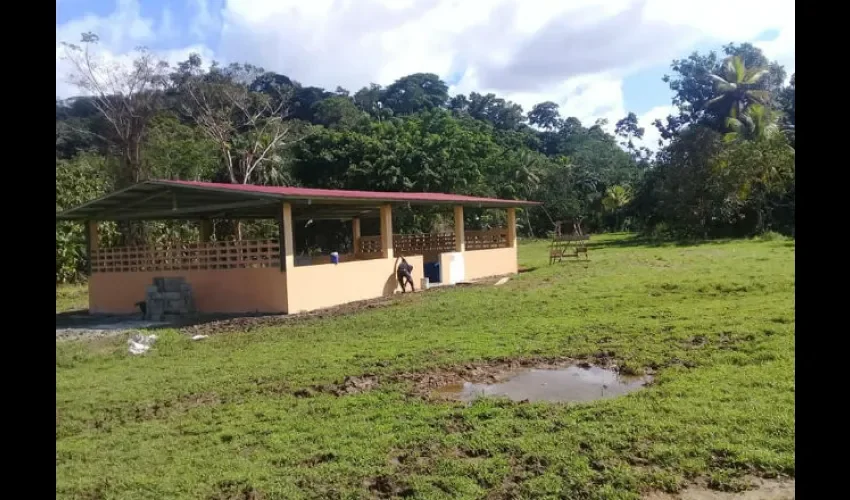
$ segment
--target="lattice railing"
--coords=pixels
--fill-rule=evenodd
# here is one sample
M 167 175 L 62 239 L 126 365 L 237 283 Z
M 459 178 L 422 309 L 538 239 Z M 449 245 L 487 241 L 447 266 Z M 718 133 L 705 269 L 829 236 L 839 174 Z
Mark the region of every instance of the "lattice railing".
M 502 228 L 497 229 L 478 231 L 465 231 L 465 250 L 478 250 L 504 248 L 508 247 L 508 234 L 507 229 Z
M 92 251 L 92 272 L 123 272 L 201 270 L 280 267 L 280 246 L 277 240 L 248 240 L 243 241 L 208 242 L 204 243 L 187 243 L 177 246 L 139 246 L 103 248 Z
M 357 253 L 364 254 L 381 254 L 381 236 L 361 236 L 357 245 Z
M 450 252 L 455 250 L 455 238 L 453 233 L 437 233 L 435 234 L 416 234 L 404 235 L 398 234 L 393 236 L 393 243 L 394 251 L 404 255 L 414 255 L 429 252 Z
M 404 255 L 414 255 L 429 252 L 452 252 L 455 248 L 455 238 L 454 233 L 438 233 L 436 234 L 393 235 L 393 244 L 394 252 Z M 478 231 L 465 231 L 465 249 L 470 250 L 481 250 L 508 247 L 508 236 L 507 229 L 498 229 Z M 360 238 L 358 248 L 360 254 L 377 254 L 381 252 L 381 243 L 380 236 L 365 236 Z

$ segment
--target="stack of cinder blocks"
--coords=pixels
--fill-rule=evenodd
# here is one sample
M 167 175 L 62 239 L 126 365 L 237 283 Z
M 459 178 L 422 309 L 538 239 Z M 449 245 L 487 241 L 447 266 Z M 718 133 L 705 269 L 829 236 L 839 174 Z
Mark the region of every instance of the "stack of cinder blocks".
M 195 306 L 191 286 L 181 277 L 166 278 L 158 277 L 153 280 L 153 285 L 146 288 L 146 319 L 152 321 L 161 321 L 195 313 Z

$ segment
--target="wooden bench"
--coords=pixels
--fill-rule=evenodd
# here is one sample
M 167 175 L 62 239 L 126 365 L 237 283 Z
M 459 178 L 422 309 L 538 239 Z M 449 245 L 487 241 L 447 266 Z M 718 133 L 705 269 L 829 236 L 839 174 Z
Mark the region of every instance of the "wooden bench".
M 550 265 L 556 262 L 561 262 L 564 258 L 573 257 L 578 258 L 580 254 L 584 254 L 589 261 L 587 243 L 590 239 L 590 235 L 578 234 L 573 234 L 569 235 L 554 235 L 550 252 Z

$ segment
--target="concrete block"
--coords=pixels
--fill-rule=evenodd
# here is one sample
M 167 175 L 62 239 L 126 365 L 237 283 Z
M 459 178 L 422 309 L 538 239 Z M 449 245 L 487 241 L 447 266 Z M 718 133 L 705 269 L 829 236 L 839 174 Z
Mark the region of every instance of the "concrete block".
M 186 310 L 185 303 L 182 299 L 178 299 L 174 300 L 168 300 L 166 310 L 169 312 L 183 313 Z
M 181 298 L 182 296 L 180 292 L 178 291 L 169 291 L 171 292 L 166 292 L 162 293 L 162 299 L 169 300 L 177 300 Z
M 146 287 L 146 294 L 156 293 L 160 291 L 159 290 L 156 285 L 151 285 Z
M 161 301 L 154 301 L 147 304 L 147 319 L 150 321 L 161 321 L 162 316 L 164 312 L 163 305 Z
M 185 283 L 185 278 L 181 277 L 175 277 L 171 278 L 165 278 L 164 283 L 164 292 L 175 292 L 179 293 L 181 290 L 181 285 Z
M 157 290 L 161 292 L 165 291 L 165 282 L 166 278 L 162 277 L 157 277 L 153 278 L 153 284 L 157 289 Z

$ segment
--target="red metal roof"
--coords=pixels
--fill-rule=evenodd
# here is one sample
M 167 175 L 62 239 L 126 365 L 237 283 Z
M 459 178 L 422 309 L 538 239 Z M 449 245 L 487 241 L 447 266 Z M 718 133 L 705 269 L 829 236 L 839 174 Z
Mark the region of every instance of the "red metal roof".
M 369 200 L 393 202 L 424 202 L 470 204 L 480 204 L 510 206 L 540 205 L 540 202 L 477 197 L 439 193 L 405 192 L 390 192 L 324 189 L 231 184 L 191 181 L 162 180 L 155 183 L 180 185 L 211 189 L 276 195 L 295 198 L 336 200 Z

